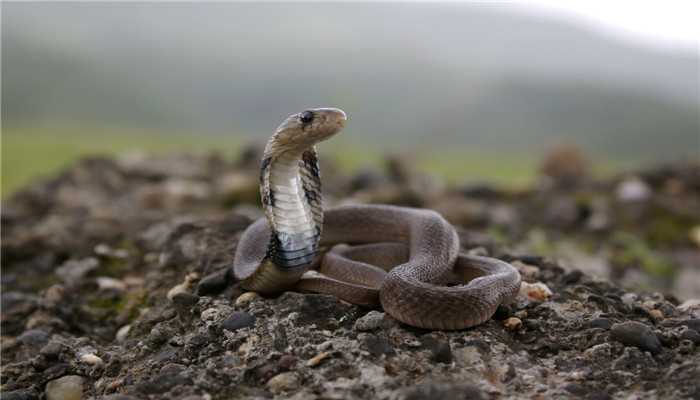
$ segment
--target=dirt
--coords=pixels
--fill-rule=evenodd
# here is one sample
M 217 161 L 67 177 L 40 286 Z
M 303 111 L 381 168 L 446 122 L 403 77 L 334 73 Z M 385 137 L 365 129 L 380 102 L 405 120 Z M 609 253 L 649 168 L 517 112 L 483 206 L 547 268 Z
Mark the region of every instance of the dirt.
M 700 300 L 700 247 L 700 165 L 659 166 L 605 180 L 590 179 L 581 168 L 549 166 L 533 188 L 514 190 L 478 184 L 448 185 L 413 172 L 405 160 L 388 159 L 388 167 L 345 176 L 327 160 L 321 160 L 328 205 L 346 201 L 379 202 L 432 208 L 441 212 L 459 229 L 463 250 L 503 258 L 519 268 L 526 283 L 516 303 L 499 309 L 492 321 L 464 331 L 432 332 L 403 325 L 381 311 L 362 308 L 325 295 L 288 292 L 271 298 L 242 291 L 228 273 L 240 234 L 261 213 L 258 207 L 257 176 L 258 149 L 250 148 L 235 162 L 213 154 L 154 157 L 132 154 L 118 159 L 86 158 L 55 177 L 38 182 L 2 202 L 2 399 L 112 398 L 117 399 L 235 399 L 239 398 L 360 399 L 655 398 L 700 398 Z

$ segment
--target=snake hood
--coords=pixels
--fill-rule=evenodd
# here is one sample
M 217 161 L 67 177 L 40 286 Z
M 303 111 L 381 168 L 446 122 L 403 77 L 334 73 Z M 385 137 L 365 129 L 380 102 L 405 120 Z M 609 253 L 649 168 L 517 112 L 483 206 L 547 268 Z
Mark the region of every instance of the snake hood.
M 344 127 L 347 117 L 343 111 L 335 108 L 318 108 L 308 110 L 289 116 L 277 129 L 275 133 L 267 144 L 261 165 L 261 197 L 265 214 L 271 229 L 271 233 L 266 258 L 279 267 L 285 269 L 303 266 L 313 261 L 316 255 L 323 225 L 323 213 L 320 175 L 315 144 L 336 134 Z

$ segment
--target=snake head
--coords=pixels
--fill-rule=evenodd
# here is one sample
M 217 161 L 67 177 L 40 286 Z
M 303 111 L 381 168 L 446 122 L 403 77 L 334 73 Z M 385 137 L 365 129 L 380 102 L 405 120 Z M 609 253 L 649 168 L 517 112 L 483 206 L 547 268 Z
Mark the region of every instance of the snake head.
M 346 115 L 342 110 L 335 108 L 317 108 L 315 109 L 308 109 L 299 113 L 291 115 L 278 127 L 273 139 L 278 145 L 290 148 L 304 148 L 312 146 L 319 142 L 329 138 L 342 130 L 347 119 Z

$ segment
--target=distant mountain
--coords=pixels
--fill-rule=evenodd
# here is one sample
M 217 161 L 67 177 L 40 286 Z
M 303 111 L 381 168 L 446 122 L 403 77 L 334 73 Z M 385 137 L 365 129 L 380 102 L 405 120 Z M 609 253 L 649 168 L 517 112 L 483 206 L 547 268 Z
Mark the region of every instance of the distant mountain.
M 188 130 L 267 136 L 288 113 L 317 105 L 339 105 L 351 114 L 348 135 L 374 144 L 456 146 L 498 149 L 539 148 L 553 140 L 572 139 L 592 150 L 644 158 L 699 154 L 700 150 L 698 54 L 668 52 L 632 46 L 578 26 L 516 13 L 506 5 L 426 4 L 308 4 L 63 3 L 4 3 L 2 13 L 2 74 L 3 122 L 10 125 L 40 121 L 57 121 Z

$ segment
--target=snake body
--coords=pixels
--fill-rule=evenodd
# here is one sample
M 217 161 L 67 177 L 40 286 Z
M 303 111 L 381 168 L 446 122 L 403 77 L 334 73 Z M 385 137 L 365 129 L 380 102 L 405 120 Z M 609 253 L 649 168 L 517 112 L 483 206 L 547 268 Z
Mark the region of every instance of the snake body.
M 509 264 L 493 258 L 459 255 L 459 240 L 455 230 L 440 214 L 430 210 L 382 205 L 351 205 L 322 210 L 321 184 L 315 144 L 339 132 L 346 122 L 345 112 L 331 108 L 320 108 L 292 115 L 283 122 L 267 144 L 261 165 L 261 195 L 265 216 L 248 227 L 239 241 L 234 260 L 234 275 L 245 289 L 268 294 L 293 289 L 333 294 L 352 303 L 368 306 L 380 305 L 393 317 L 409 325 L 430 329 L 461 329 L 482 323 L 492 316 L 499 304 L 510 301 L 516 296 L 520 286 L 520 274 Z

